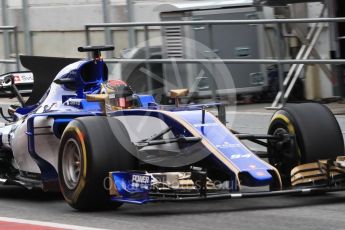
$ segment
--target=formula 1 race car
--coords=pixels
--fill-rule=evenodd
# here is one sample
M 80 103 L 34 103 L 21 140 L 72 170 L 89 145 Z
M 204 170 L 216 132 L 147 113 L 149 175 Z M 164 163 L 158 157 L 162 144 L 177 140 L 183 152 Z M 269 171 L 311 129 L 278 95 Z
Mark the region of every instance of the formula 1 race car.
M 180 99 L 189 93 L 186 89 L 172 90 L 170 95 L 176 102 L 172 105 L 158 105 L 152 96 L 135 94 L 125 82 L 118 80 L 108 80 L 108 70 L 100 55 L 101 51 L 115 49 L 110 46 L 79 47 L 80 52 L 93 52 L 93 60 L 21 58 L 22 64 L 33 72 L 35 78 L 33 92 L 30 99 L 19 107 L 11 107 L 7 119 L 9 123 L 0 129 L 1 140 L 0 163 L 0 183 L 7 185 L 19 185 L 29 188 L 41 188 L 45 191 L 60 191 L 69 205 L 79 210 L 86 210 L 117 207 L 124 203 L 142 204 L 151 202 L 205 200 L 256 197 L 345 190 L 345 175 L 344 142 L 339 126 L 334 116 L 325 106 L 311 103 L 290 105 L 277 111 L 273 116 L 267 134 L 263 135 L 242 134 L 227 128 L 221 115 L 217 117 L 207 110 L 212 106 L 223 112 L 223 105 L 219 102 L 199 105 L 193 104 L 183 104 Z M 242 141 L 247 140 L 267 147 L 267 153 L 251 151 Z M 29 66 L 36 60 L 40 66 Z M 64 64 L 68 66 L 57 71 Z

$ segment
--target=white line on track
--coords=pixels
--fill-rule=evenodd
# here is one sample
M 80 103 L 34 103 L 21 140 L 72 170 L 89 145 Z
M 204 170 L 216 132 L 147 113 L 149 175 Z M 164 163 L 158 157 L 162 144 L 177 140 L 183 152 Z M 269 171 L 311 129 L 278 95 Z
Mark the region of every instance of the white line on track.
M 62 224 L 50 222 L 38 221 L 21 219 L 4 217 L 0 217 L 0 221 L 7 222 L 17 223 L 22 224 L 27 224 L 41 226 L 57 228 L 72 230 L 105 230 L 107 229 L 96 228 L 81 226 L 74 225 Z

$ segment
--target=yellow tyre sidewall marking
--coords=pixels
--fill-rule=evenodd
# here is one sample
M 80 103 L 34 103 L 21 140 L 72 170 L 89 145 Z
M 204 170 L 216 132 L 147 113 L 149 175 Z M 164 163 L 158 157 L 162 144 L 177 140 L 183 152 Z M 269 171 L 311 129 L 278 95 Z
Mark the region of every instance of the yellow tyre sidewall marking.
M 284 121 L 287 125 L 288 130 L 290 134 L 292 134 L 296 135 L 296 131 L 295 128 L 292 123 L 287 116 L 286 116 L 282 114 L 275 114 L 274 117 L 273 117 L 271 122 L 272 122 L 277 119 L 280 119 Z M 299 157 L 299 164 L 301 163 L 300 160 L 302 156 L 301 153 L 299 146 L 297 144 L 297 150 Z
M 284 121 L 287 125 L 287 126 L 289 133 L 294 134 L 296 134 L 295 129 L 293 125 L 289 119 L 285 115 L 281 114 L 277 114 L 273 117 L 272 121 L 276 119 L 280 119 Z
M 65 132 L 74 132 L 76 133 L 78 138 L 81 145 L 81 147 L 83 158 L 82 163 L 83 161 L 83 171 L 79 182 L 77 187 L 73 193 L 71 199 L 65 196 L 64 196 L 66 200 L 70 203 L 74 203 L 78 200 L 77 199 L 84 188 L 86 183 L 87 167 L 87 157 L 86 152 L 85 139 L 84 135 L 80 130 L 79 128 L 74 126 L 70 126 Z

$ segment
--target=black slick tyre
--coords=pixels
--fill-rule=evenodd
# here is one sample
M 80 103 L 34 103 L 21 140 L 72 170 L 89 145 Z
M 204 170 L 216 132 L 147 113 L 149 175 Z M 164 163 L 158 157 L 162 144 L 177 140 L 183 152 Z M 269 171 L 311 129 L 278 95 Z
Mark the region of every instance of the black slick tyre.
M 136 169 L 136 159 L 131 153 L 136 151 L 123 124 L 115 118 L 107 117 L 84 117 L 73 120 L 66 128 L 61 138 L 58 163 L 59 181 L 62 194 L 69 205 L 76 209 L 84 211 L 118 207 L 122 204 L 111 202 L 108 189 L 107 178 L 110 171 L 123 171 Z
M 315 103 L 305 103 L 301 104 L 289 104 L 285 107 L 279 110 L 273 116 L 268 131 L 268 135 L 291 135 L 295 137 L 293 143 L 289 141 L 280 141 L 270 140 L 268 143 L 268 148 L 269 162 L 278 169 L 281 175 L 282 181 L 284 187 L 291 187 L 290 176 L 291 169 L 298 165 L 307 163 L 316 162 L 323 159 L 332 159 L 338 156 L 344 155 L 344 140 L 338 123 L 336 119 L 329 109 L 323 105 Z

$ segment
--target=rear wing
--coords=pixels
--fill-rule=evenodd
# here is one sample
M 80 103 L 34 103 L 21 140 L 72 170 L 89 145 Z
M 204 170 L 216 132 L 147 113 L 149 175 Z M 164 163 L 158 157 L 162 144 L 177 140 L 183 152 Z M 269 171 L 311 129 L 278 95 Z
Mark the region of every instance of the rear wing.
M 11 83 L 9 80 L 9 79 L 12 75 L 14 78 L 14 83 L 17 85 L 33 85 L 33 83 L 34 81 L 32 72 L 28 71 L 20 71 L 16 72 L 11 72 L 4 74 L 0 75 L 0 87 L 3 89 L 9 88 L 11 87 Z

